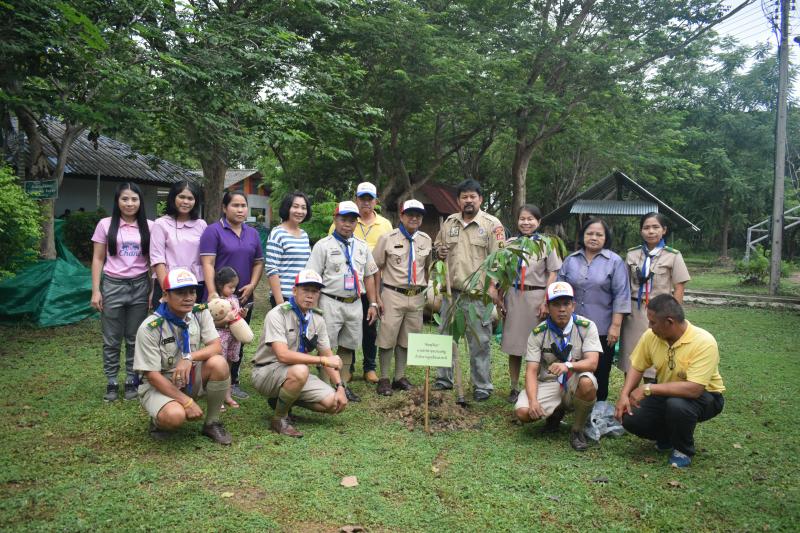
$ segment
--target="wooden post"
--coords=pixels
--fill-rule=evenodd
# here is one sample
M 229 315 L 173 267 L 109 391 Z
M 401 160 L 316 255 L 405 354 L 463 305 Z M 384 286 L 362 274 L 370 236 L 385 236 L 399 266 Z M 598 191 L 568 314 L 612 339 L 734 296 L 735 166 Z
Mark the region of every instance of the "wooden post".
M 429 417 L 429 392 L 430 384 L 429 386 L 430 367 L 426 366 L 425 373 L 424 396 L 424 430 L 426 434 L 430 434 Z

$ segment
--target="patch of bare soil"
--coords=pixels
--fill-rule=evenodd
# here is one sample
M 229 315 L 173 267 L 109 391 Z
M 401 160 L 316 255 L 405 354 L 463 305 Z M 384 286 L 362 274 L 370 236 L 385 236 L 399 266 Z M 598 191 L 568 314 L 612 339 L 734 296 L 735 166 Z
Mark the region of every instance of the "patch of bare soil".
M 430 391 L 428 404 L 430 427 L 432 432 L 477 429 L 481 428 L 482 418 L 481 414 L 455 404 L 455 394 L 451 391 Z M 424 428 L 424 389 L 416 388 L 407 394 L 395 394 L 390 401 L 381 406 L 380 410 L 390 418 L 401 420 L 409 431 Z

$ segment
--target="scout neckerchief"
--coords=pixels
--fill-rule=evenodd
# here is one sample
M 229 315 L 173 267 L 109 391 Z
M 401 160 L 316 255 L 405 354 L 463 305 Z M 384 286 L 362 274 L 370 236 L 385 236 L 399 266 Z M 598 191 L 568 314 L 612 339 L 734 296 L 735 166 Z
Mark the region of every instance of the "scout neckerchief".
M 649 302 L 649 294 L 652 288 L 651 271 L 652 261 L 661 251 L 665 247 L 665 243 L 662 238 L 651 252 L 646 243 L 642 243 L 642 252 L 644 256 L 639 279 L 639 286 L 637 300 L 638 309 L 641 309 L 642 300 L 643 294 L 646 306 Z
M 173 326 L 177 327 L 181 335 L 179 344 L 182 354 L 187 354 L 191 353 L 190 345 L 189 326 L 184 318 L 179 317 L 170 310 L 166 302 L 161 302 L 155 312 L 166 320 L 171 332 L 176 338 L 176 344 L 178 339 Z M 191 394 L 194 372 L 189 372 L 190 381 L 187 385 L 187 389 Z
M 553 343 L 555 349 L 553 354 L 558 358 L 560 362 L 566 362 L 571 360 L 571 351 L 572 347 L 568 342 L 577 316 L 573 313 L 570 318 L 568 323 L 563 329 L 556 325 L 548 315 L 546 322 L 552 336 L 556 337 L 557 343 Z M 562 387 L 566 389 L 568 381 L 572 374 L 571 370 L 558 376 L 557 380 Z
M 417 265 L 414 244 L 414 239 L 417 233 L 416 231 L 411 235 L 401 222 L 398 227 L 401 233 L 409 242 L 409 246 L 410 250 L 407 269 L 408 281 L 408 285 L 412 286 L 417 284 Z
M 334 229 L 333 236 L 339 243 L 343 244 L 343 248 L 347 264 L 351 272 L 354 277 L 356 294 L 360 295 L 361 294 L 358 274 L 353 265 L 352 258 L 350 251 L 350 245 L 354 238 L 346 239 L 335 230 Z
M 307 333 L 311 317 L 311 312 L 307 313 L 303 313 L 297 304 L 295 299 L 292 295 L 289 300 L 293 311 L 297 317 L 300 325 L 300 330 L 298 351 L 302 353 L 309 353 L 306 349 L 306 345 Z
M 527 267 L 526 263 L 521 255 L 518 261 L 518 273 L 517 278 L 514 285 L 517 291 L 524 287 L 526 275 Z M 541 240 L 541 235 L 537 232 L 532 233 L 534 234 L 528 235 L 519 235 L 519 239 L 526 237 L 534 241 Z

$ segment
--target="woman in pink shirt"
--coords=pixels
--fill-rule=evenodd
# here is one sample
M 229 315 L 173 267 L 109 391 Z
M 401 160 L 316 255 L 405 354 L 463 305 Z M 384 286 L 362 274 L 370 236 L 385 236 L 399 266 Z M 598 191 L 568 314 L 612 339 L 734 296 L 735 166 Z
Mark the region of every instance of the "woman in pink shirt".
M 135 337 L 139 326 L 147 316 L 150 283 L 149 253 L 151 221 L 147 220 L 141 191 L 135 183 L 122 183 L 116 191 L 112 215 L 101 220 L 93 233 L 92 286 L 91 306 L 101 312 L 101 324 L 103 339 L 103 355 L 104 369 L 108 382 L 104 401 L 115 401 L 119 395 L 117 378 L 122 341 L 126 343 L 126 366 L 125 399 L 130 400 L 137 398 L 137 388 L 133 366 Z
M 162 295 L 162 285 L 169 272 L 176 268 L 184 268 L 191 271 L 199 281 L 197 289 L 197 301 L 200 302 L 204 291 L 204 273 L 199 257 L 199 240 L 208 224 L 199 216 L 202 194 L 200 187 L 195 182 L 181 181 L 171 186 L 166 203 L 166 214 L 155 221 L 152 232 L 150 250 L 150 261 L 157 278 L 152 297 L 152 308 L 157 307 Z

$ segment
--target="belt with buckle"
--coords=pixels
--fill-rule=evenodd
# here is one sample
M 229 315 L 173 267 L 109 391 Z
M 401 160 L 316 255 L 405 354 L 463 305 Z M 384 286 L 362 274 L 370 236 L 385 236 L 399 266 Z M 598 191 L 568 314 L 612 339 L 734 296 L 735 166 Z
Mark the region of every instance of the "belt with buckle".
M 405 295 L 411 297 L 409 296 L 414 296 L 419 294 L 423 292 L 427 287 L 412 287 L 407 289 L 394 286 L 383 283 L 383 287 Z
M 258 368 L 270 365 L 274 363 L 276 361 L 270 361 L 272 362 L 260 363 L 254 363 L 253 366 L 258 367 Z
M 341 297 L 333 295 L 328 294 L 323 292 L 322 294 L 328 297 L 344 303 L 353 303 L 359 300 L 360 300 L 360 295 L 349 297 Z
M 541 286 L 521 286 L 523 287 L 518 286 L 514 286 L 515 290 L 526 291 L 541 290 L 545 290 L 546 288 L 547 287 Z

